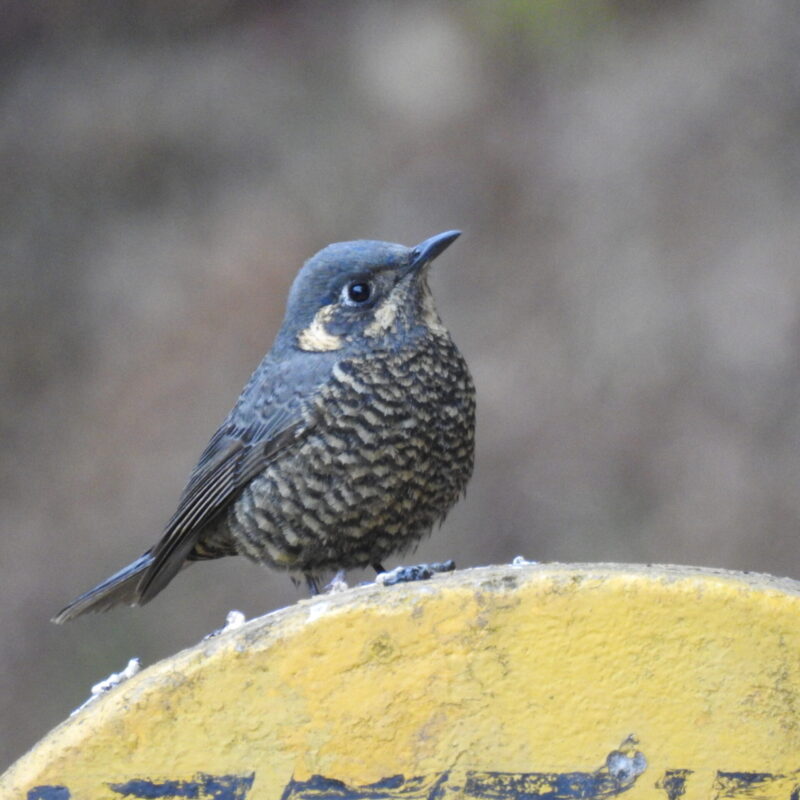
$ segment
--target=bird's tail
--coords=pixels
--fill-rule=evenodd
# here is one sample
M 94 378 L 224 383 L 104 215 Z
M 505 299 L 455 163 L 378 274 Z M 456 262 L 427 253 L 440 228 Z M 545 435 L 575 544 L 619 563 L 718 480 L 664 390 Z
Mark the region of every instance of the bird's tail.
M 52 622 L 59 624 L 72 620 L 85 613 L 105 611 L 117 605 L 140 605 L 141 601 L 138 589 L 140 578 L 154 560 L 149 551 L 73 601 L 52 618 Z

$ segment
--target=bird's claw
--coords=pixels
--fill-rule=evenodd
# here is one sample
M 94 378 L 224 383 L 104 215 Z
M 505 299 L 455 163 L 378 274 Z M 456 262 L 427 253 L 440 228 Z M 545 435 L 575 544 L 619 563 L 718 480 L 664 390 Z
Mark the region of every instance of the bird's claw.
M 411 566 L 399 566 L 387 572 L 380 573 L 376 577 L 376 583 L 386 586 L 429 579 L 438 573 L 449 572 L 455 570 L 455 564 L 454 560 L 450 559 L 443 562 L 436 562 L 428 564 L 423 564 Z

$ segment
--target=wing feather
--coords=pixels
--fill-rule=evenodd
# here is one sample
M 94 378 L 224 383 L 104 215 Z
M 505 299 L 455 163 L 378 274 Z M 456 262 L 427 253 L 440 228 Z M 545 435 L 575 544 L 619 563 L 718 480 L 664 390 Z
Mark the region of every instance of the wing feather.
M 152 562 L 142 576 L 137 588 L 141 603 L 145 603 L 161 590 L 180 569 L 184 561 L 197 542 L 200 531 L 219 514 L 223 512 L 240 491 L 280 453 L 303 436 L 311 426 L 303 419 L 291 421 L 286 414 L 278 413 L 273 418 L 244 427 L 231 424 L 222 426 L 210 441 L 191 477 L 182 495 L 177 509 L 167 525 L 161 539 L 152 552 Z M 276 422 L 282 425 L 276 432 Z

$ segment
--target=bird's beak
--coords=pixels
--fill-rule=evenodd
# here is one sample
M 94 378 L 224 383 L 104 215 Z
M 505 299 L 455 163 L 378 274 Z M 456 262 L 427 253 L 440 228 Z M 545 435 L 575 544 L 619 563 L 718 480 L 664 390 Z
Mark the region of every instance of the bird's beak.
M 419 269 L 433 260 L 438 256 L 461 235 L 461 231 L 457 230 L 452 230 L 435 235 L 422 242 L 412 249 L 411 261 L 408 267 L 409 271 Z

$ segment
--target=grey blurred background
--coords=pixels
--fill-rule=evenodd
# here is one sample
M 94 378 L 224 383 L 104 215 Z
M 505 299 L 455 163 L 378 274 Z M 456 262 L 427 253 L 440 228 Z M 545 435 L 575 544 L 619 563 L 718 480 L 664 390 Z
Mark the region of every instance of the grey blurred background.
M 199 640 L 234 607 L 254 616 L 304 597 L 286 577 L 235 559 L 192 567 L 150 605 L 55 627 L 48 620 L 64 603 L 137 556 L 156 540 L 198 455 L 277 332 L 289 283 L 302 262 L 329 241 L 375 237 L 409 244 L 456 226 L 464 235 L 437 264 L 433 282 L 441 312 L 473 369 L 479 401 L 476 472 L 466 499 L 406 563 L 452 557 L 463 567 L 512 559 L 688 563 L 800 576 L 800 7 L 796 1 L 497 0 L 482 2 L 266 2 L 223 0 L 106 2 L 2 0 L 0 30 L 0 372 L 0 769 L 23 752 L 88 696 L 90 685 L 139 655 L 147 665 Z

